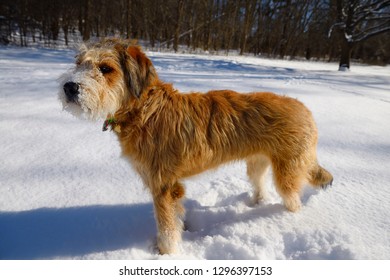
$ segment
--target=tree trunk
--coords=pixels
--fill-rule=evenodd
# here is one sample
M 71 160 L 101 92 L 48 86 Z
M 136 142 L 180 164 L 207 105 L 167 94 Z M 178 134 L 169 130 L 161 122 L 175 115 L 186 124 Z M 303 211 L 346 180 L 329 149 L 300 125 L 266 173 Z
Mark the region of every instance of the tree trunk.
M 203 15 L 203 20 L 205 24 L 203 26 L 204 31 L 203 42 L 203 50 L 207 52 L 210 48 L 212 36 L 211 34 L 212 28 L 213 11 L 214 3 L 211 1 L 205 0 L 203 3 L 203 10 L 204 8 Z
M 85 4 L 84 17 L 83 36 L 83 40 L 86 41 L 90 39 L 91 31 L 91 11 L 92 5 L 91 0 L 86 0 Z
M 287 0 L 284 9 L 282 13 L 282 32 L 280 40 L 279 55 L 279 57 L 283 59 L 285 57 L 287 50 L 288 40 L 288 36 L 289 32 L 291 32 L 291 25 L 292 7 L 291 0 Z
M 347 40 L 343 40 L 341 44 L 341 53 L 339 65 L 339 71 L 349 71 L 350 67 L 350 61 L 351 53 L 353 48 L 353 44 L 350 42 L 345 41 Z
M 173 47 L 175 52 L 177 52 L 179 43 L 181 26 L 182 17 L 184 10 L 184 0 L 179 0 L 177 5 L 177 19 L 175 29 Z
M 69 25 L 66 23 L 63 27 L 64 37 L 65 41 L 65 45 L 68 46 L 68 39 Z
M 245 5 L 245 13 L 243 26 L 240 41 L 240 55 L 242 55 L 246 52 L 247 42 L 247 41 L 252 23 L 253 14 L 254 14 L 256 6 L 256 3 L 251 3 L 254 1 L 246 0 Z
M 126 38 L 129 39 L 131 38 L 131 24 L 132 2 L 131 0 L 127 0 L 126 3 Z
M 231 16 L 230 21 L 232 24 L 229 24 L 228 28 L 226 28 L 226 49 L 227 53 L 231 48 L 234 48 L 234 35 L 236 32 L 236 26 L 238 25 L 239 19 L 239 5 L 234 5 L 230 8 L 232 8 L 232 12 Z

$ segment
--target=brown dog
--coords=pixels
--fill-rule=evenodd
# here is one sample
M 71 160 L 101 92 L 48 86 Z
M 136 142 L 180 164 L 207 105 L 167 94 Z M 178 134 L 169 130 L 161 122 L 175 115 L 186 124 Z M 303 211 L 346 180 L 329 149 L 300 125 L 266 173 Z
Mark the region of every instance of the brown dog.
M 62 77 L 60 97 L 65 108 L 75 114 L 94 119 L 105 118 L 104 129 L 111 127 L 118 136 L 124 154 L 137 170 L 153 197 L 158 233 L 157 244 L 161 254 L 174 252 L 180 239 L 183 226 L 184 209 L 181 200 L 184 195 L 184 189 L 180 179 L 194 175 L 227 162 L 242 159 L 247 161 L 247 173 L 254 187 L 254 201 L 257 202 L 265 197 L 264 177 L 268 167 L 272 166 L 276 187 L 288 210 L 297 211 L 301 205 L 299 194 L 303 184 L 307 182 L 314 186 L 325 186 L 332 183 L 332 175 L 318 164 L 316 155 L 317 131 L 311 112 L 300 102 L 291 98 L 263 92 L 241 94 L 228 90 L 210 91 L 204 94 L 198 93 L 181 94 L 170 85 L 159 79 L 151 62 L 138 46 L 131 45 L 128 41 L 113 39 L 105 39 L 97 43 L 83 46 L 77 56 L 76 67 Z

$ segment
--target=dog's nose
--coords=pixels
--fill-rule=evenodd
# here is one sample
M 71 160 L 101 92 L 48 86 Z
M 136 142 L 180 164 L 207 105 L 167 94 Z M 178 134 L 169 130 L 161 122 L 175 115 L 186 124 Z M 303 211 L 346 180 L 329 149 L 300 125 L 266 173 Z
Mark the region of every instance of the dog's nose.
M 76 99 L 79 93 L 79 85 L 76 83 L 72 82 L 68 82 L 64 84 L 63 88 L 66 95 L 68 99 L 68 101 L 69 101 L 73 102 L 77 100 Z

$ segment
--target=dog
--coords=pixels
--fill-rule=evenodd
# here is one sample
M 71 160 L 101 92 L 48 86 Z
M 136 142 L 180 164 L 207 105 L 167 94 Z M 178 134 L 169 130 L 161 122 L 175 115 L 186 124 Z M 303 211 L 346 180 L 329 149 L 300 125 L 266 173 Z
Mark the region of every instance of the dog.
M 317 139 L 317 129 L 311 112 L 300 102 L 295 99 L 267 92 L 239 93 L 229 90 L 216 90 L 205 93 L 194 92 L 182 94 L 171 85 L 160 80 L 151 61 L 139 47 L 127 40 L 108 38 L 95 43 L 84 44 L 77 55 L 75 67 L 63 75 L 60 80 L 60 96 L 64 109 L 79 117 L 95 120 L 104 120 L 103 130 L 111 129 L 118 137 L 124 157 L 128 159 L 140 176 L 152 195 L 157 227 L 157 246 L 160 254 L 170 254 L 175 252 L 181 239 L 183 228 L 185 212 L 182 201 L 185 193 L 181 180 L 231 161 L 245 160 L 247 164 L 247 174 L 254 188 L 253 201 L 257 203 L 266 197 L 265 176 L 268 169 L 272 166 L 275 186 L 288 210 L 294 212 L 301 208 L 300 191 L 305 183 L 324 188 L 333 182 L 332 174 L 318 164 L 316 153 Z

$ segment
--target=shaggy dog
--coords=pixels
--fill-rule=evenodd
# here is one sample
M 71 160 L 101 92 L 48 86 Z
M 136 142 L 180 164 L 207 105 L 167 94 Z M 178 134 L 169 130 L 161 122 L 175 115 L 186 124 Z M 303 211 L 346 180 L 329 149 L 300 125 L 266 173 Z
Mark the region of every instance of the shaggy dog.
M 256 203 L 266 196 L 264 177 L 270 165 L 273 169 L 274 181 L 278 192 L 282 198 L 287 209 L 294 212 L 301 208 L 300 193 L 303 184 L 307 182 L 314 186 L 324 187 L 332 183 L 332 175 L 318 164 L 316 155 L 317 137 L 317 129 L 311 113 L 302 103 L 294 99 L 266 92 L 258 92 L 243 94 L 228 90 L 220 90 L 203 93 L 194 92 L 185 94 L 180 93 L 170 85 L 160 80 L 151 62 L 138 46 L 133 45 L 129 41 L 116 39 L 104 39 L 99 42 L 82 46 L 76 58 L 76 67 L 61 77 L 61 90 L 60 95 L 64 108 L 76 115 L 94 119 L 105 119 L 103 130 L 112 129 L 119 138 L 123 154 L 135 168 L 152 195 L 158 232 L 157 243 L 160 254 L 175 252 L 183 229 L 184 208 L 181 201 L 184 195 L 184 188 L 179 180 L 192 176 L 230 161 L 245 160 L 247 164 L 247 173 L 254 188 L 253 198 Z

